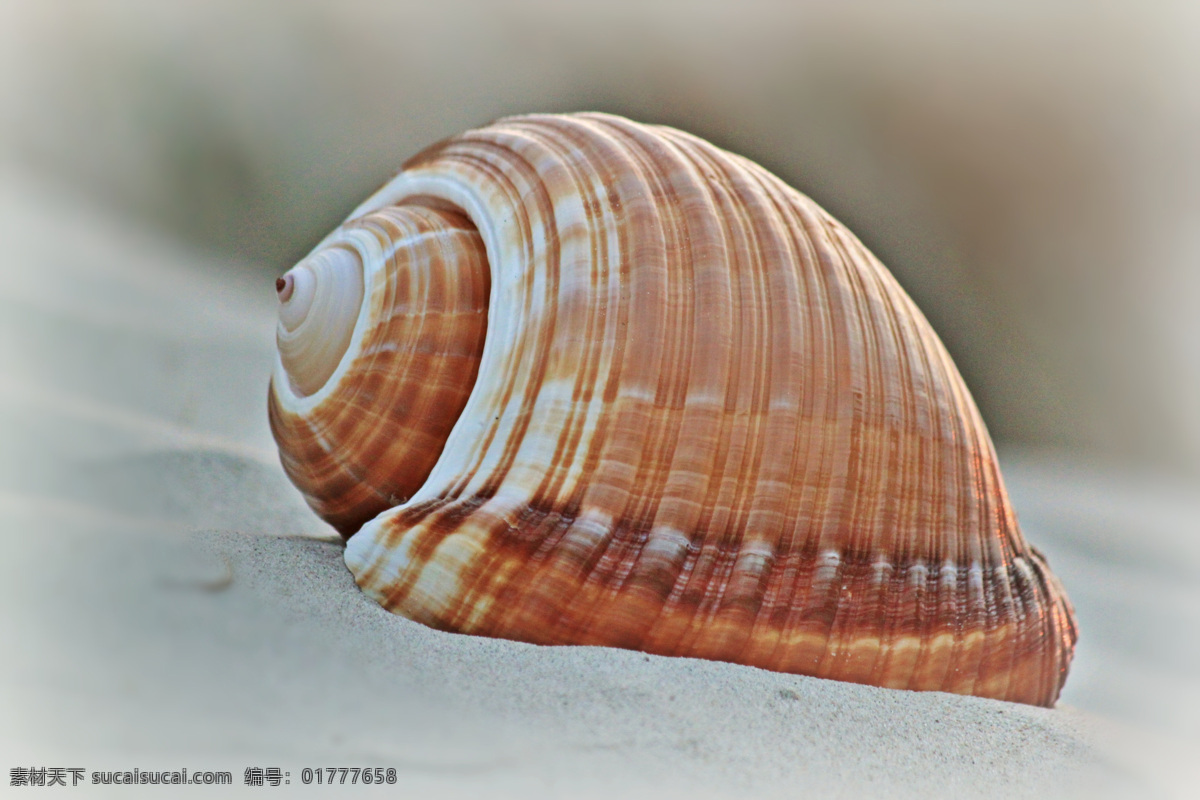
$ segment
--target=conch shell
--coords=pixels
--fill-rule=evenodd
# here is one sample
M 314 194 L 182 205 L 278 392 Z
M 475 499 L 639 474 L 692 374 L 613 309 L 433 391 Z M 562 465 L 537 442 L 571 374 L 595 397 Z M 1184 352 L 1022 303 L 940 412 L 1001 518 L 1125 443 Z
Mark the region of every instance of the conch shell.
M 607 645 L 897 688 L 946 691 L 1049 706 L 1060 694 L 1077 637 L 1071 605 L 1040 554 L 1021 537 L 984 423 L 949 356 L 921 313 L 880 262 L 823 209 L 755 164 L 680 131 L 601 114 L 514 117 L 444 141 L 419 154 L 281 281 L 280 351 L 270 390 L 270 419 L 286 471 L 314 509 L 349 539 L 344 558 L 362 589 L 389 610 L 438 629 L 557 645 Z

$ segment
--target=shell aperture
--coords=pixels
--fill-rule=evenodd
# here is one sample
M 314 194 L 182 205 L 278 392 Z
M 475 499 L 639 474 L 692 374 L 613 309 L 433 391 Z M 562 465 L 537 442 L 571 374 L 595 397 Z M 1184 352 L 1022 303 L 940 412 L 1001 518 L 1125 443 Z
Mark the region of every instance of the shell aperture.
M 321 386 L 302 395 L 277 362 L 270 398 L 271 420 L 286 471 L 316 510 L 349 538 L 345 559 L 361 588 L 390 610 L 440 629 L 551 644 L 610 645 L 900 688 L 942 690 L 1050 706 L 1065 680 L 1077 633 L 1069 602 L 1041 556 L 1024 541 L 1005 491 L 989 436 L 963 381 L 925 318 L 878 260 L 825 211 L 760 167 L 683 132 L 600 114 L 516 117 L 444 141 L 416 156 L 316 249 L 349 248 L 362 258 L 362 305 L 343 357 Z

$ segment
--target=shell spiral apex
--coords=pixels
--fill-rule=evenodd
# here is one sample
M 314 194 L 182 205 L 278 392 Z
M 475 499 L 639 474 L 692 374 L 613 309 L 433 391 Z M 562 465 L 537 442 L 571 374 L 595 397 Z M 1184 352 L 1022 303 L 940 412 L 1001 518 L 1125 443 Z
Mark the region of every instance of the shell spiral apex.
M 1041 555 L 1025 542 L 1010 505 L 989 436 L 963 381 L 927 321 L 879 261 L 823 209 L 760 167 L 680 131 L 602 114 L 516 116 L 447 140 L 417 155 L 280 281 L 279 350 L 269 394 L 270 420 L 285 470 L 315 511 L 348 538 L 345 560 L 361 588 L 389 610 L 440 629 L 547 644 L 605 645 L 717 660 L 888 687 L 952 692 L 1052 706 L 1065 680 L 1077 636 L 1072 607 Z

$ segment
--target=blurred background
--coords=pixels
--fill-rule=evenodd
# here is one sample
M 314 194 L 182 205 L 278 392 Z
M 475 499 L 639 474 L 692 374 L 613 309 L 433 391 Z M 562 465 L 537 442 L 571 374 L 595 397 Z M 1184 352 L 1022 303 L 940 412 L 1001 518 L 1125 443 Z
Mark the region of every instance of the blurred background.
M 1003 444 L 1067 447 L 1100 459 L 1200 475 L 1200 148 L 1200 10 L 1195 5 L 979 2 L 959 4 L 753 3 L 469 3 L 7 2 L 0 37 L 0 132 L 4 158 L 136 220 L 268 279 L 290 266 L 408 156 L 435 140 L 508 114 L 535 111 L 602 110 L 681 127 L 764 164 L 845 221 L 887 264 L 933 322 L 971 386 L 996 439 Z
M 86 218 L 137 239 L 139 252 L 205 265 L 218 282 L 261 288 L 253 360 L 225 359 L 220 371 L 197 356 L 119 361 L 135 388 L 117 397 L 134 398 L 161 368 L 163 385 L 192 385 L 144 412 L 187 430 L 204 430 L 207 408 L 222 435 L 269 447 L 262 408 L 270 332 L 273 281 L 411 155 L 431 142 L 505 115 L 535 111 L 601 110 L 680 127 L 760 162 L 839 217 L 886 263 L 932 321 L 966 378 L 1000 449 L 1013 499 L 1029 537 L 1047 552 L 1079 609 L 1083 634 L 1066 701 L 1200 742 L 1200 312 L 1200 4 L 975 2 L 953 4 L 794 2 L 666 3 L 326 2 L 4 2 L 0 7 L 0 173 L 9 213 L 33 187 L 71 206 L 61 230 L 9 221 L 7 235 L 37 243 L 39 263 L 86 261 L 91 241 L 74 222 Z M 82 273 L 38 297 L 91 287 Z M 36 275 L 8 275 L 31 298 Z M 232 298 L 221 324 L 232 325 L 241 308 Z M 6 355 L 31 375 L 43 368 Z M 64 376 L 61 386 L 83 387 L 86 380 Z

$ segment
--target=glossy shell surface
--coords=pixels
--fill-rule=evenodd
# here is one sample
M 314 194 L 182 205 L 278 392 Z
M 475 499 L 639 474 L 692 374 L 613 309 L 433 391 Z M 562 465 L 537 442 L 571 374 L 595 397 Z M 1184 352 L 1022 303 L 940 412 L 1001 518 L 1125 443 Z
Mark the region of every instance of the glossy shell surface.
M 1065 679 L 1077 635 L 1071 607 L 1044 560 L 1021 536 L 985 426 L 959 374 L 929 324 L 881 263 L 835 219 L 761 167 L 685 133 L 605 114 L 514 117 L 439 143 L 417 156 L 318 248 L 353 247 L 365 266 L 365 299 L 345 356 L 325 385 L 311 395 L 297 391 L 279 362 L 272 380 L 271 418 L 286 469 L 314 508 L 349 537 L 345 561 L 364 591 L 390 610 L 439 629 L 547 644 L 609 645 L 898 688 L 947 691 L 1045 705 L 1053 704 Z

